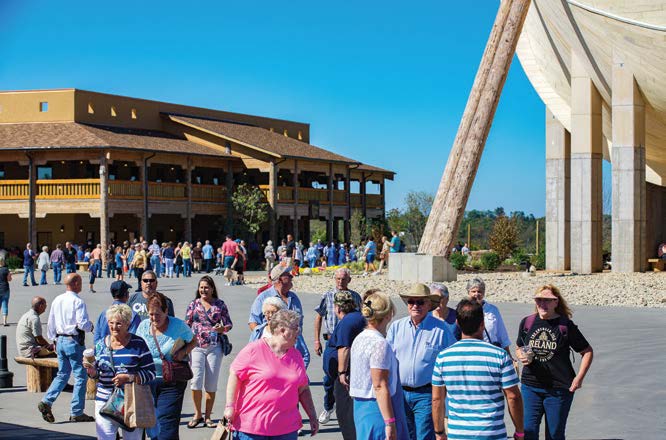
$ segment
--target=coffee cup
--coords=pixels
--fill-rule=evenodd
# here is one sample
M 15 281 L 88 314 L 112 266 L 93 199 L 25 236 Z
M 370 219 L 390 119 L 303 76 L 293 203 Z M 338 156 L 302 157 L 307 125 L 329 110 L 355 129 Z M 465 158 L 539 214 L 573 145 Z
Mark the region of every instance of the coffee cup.
M 94 364 L 95 360 L 95 353 L 94 349 L 90 348 L 84 350 L 83 355 L 85 361 L 90 364 Z

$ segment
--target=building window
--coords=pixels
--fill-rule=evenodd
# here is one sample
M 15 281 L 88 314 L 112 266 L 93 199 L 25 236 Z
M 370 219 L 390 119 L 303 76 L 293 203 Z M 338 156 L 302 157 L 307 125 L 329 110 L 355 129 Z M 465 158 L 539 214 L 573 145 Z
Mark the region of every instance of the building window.
M 94 114 L 94 107 L 92 102 L 89 102 L 88 105 L 88 113 L 90 114 Z
M 132 108 L 131 111 L 131 118 L 133 119 L 137 119 L 137 110 L 134 108 Z
M 6 177 L 5 168 L 4 170 L 4 165 L 0 165 L 0 179 L 5 179 Z
M 283 130 L 283 135 L 286 137 L 288 137 L 288 130 L 286 129 Z
M 274 128 L 272 127 L 270 127 L 269 131 L 272 132 L 274 132 Z
M 111 116 L 116 118 L 117 114 L 115 106 L 111 106 Z
M 48 110 L 48 102 L 40 102 L 39 105 L 39 111 L 42 112 L 47 112 Z
M 298 133 L 298 140 L 302 140 L 301 141 L 303 140 L 302 131 L 299 130 Z
M 219 185 L 219 178 L 216 176 L 214 176 L 213 179 L 213 185 Z
M 200 184 L 202 183 L 202 177 L 200 175 L 196 175 L 194 179 L 195 181 L 195 183 Z
M 48 166 L 38 166 L 37 169 L 37 180 L 45 180 L 52 179 L 53 174 L 53 170 L 52 167 Z

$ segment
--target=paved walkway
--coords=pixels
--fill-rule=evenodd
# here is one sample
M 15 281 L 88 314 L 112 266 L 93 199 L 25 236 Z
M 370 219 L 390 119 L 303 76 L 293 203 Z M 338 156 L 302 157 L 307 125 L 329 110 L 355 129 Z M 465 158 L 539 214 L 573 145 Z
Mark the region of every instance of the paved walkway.
M 661 439 L 666 431 L 666 388 L 663 384 L 662 371 L 666 361 L 666 316 L 662 310 L 650 309 L 591 307 L 576 307 L 574 318 L 596 351 L 594 363 L 582 390 L 577 392 L 568 426 L 568 439 Z M 22 287 L 17 276 L 11 287 L 10 310 L 10 327 L 0 327 L 0 334 L 8 335 L 9 368 L 14 374 L 14 389 L 0 390 L 0 438 L 33 438 L 38 436 L 44 439 L 74 438 L 78 439 L 95 438 L 94 424 L 68 424 L 70 393 L 63 393 L 53 407 L 56 424 L 47 424 L 41 418 L 35 407 L 42 395 L 25 392 L 25 368 L 16 364 L 12 358 L 17 355 L 14 340 L 16 320 L 28 309 L 32 296 L 39 294 L 49 301 L 64 290 L 59 286 Z M 214 416 L 220 417 L 224 407 L 224 395 L 228 368 L 233 356 L 247 342 L 249 331 L 245 323 L 255 290 L 243 287 L 222 287 L 222 279 L 218 277 L 218 288 L 230 309 L 235 326 L 230 335 L 234 348 L 232 355 L 224 359 Z M 178 316 L 183 317 L 187 305 L 194 297 L 197 277 L 186 279 L 160 279 L 159 290 L 172 299 Z M 96 282 L 96 294 L 82 292 L 93 321 L 111 301 L 108 288 L 111 281 L 105 278 Z M 184 402 L 180 434 L 182 439 L 208 439 L 213 431 L 206 428 L 188 430 L 185 426 L 193 413 L 193 406 L 188 390 Z M 530 306 L 522 304 L 499 304 L 511 335 L 515 333 L 520 319 L 530 312 Z M 313 309 L 319 300 L 317 295 L 298 292 L 306 311 L 304 331 L 306 340 L 312 352 L 313 338 Z M 323 398 L 320 359 L 314 356 L 309 371 L 316 408 L 321 411 Z M 323 426 L 318 439 L 341 439 L 337 424 L 334 419 L 330 424 Z M 404 316 L 407 309 L 398 301 L 399 316 Z M 93 402 L 87 401 L 86 413 L 93 414 Z M 49 311 L 43 315 L 44 325 Z M 89 335 L 87 341 L 90 346 L 92 339 Z M 129 283 L 136 286 L 136 278 Z M 492 303 L 492 292 L 488 298 Z M 576 369 L 580 361 L 577 357 Z

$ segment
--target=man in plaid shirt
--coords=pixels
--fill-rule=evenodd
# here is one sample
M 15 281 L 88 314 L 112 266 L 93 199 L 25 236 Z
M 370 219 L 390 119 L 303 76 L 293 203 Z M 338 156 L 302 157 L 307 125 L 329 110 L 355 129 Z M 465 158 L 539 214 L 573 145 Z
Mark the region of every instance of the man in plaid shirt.
M 323 337 L 326 342 L 339 321 L 335 313 L 334 302 L 335 294 L 340 291 L 348 291 L 356 303 L 356 307 L 360 310 L 361 302 L 361 297 L 357 292 L 347 289 L 348 285 L 351 280 L 351 273 L 348 268 L 344 267 L 335 271 L 335 288 L 328 291 L 323 294 L 319 305 L 315 310 L 315 320 L 314 324 L 315 338 L 314 346 L 316 354 L 320 356 L 323 352 L 320 337 L 322 325 L 322 320 L 325 324 L 325 331 Z M 324 403 L 324 409 L 319 417 L 319 423 L 324 424 L 328 423 L 333 410 L 334 401 L 333 390 L 333 379 L 324 373 L 323 385 L 325 390 Z

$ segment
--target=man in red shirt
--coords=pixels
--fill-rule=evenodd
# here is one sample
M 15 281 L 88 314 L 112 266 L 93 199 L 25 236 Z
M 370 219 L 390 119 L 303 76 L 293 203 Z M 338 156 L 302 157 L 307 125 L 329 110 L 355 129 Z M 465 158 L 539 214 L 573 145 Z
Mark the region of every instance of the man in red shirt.
M 235 258 L 237 251 L 238 244 L 231 239 L 233 238 L 229 235 L 226 235 L 226 239 L 222 246 L 222 250 L 224 257 L 223 264 L 225 269 L 230 268 Z

